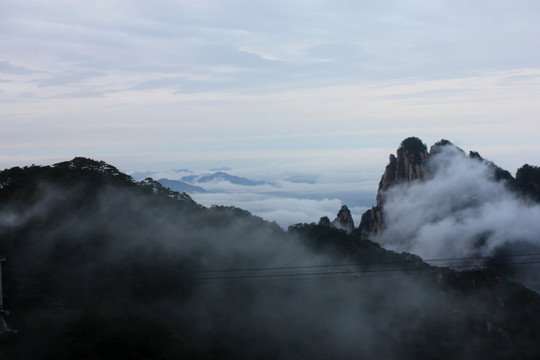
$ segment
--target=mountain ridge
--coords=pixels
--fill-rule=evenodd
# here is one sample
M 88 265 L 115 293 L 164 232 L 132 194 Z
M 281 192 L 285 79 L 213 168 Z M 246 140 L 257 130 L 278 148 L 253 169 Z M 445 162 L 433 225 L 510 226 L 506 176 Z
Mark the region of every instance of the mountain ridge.
M 80 158 L 46 167 L 14 168 L 0 172 L 0 254 L 8 257 L 5 276 L 6 307 L 11 310 L 10 325 L 20 331 L 16 339 L 7 339 L 0 358 L 64 359 L 79 358 L 159 359 L 196 358 L 326 359 L 332 356 L 416 359 L 537 358 L 540 354 L 537 342 L 540 332 L 540 295 L 492 273 L 479 270 L 459 272 L 446 267 L 431 266 L 415 255 L 390 251 L 358 234 L 322 224 L 297 224 L 286 231 L 239 208 L 218 206 L 206 208 L 193 201 L 188 195 L 172 191 L 150 178 L 138 183 L 109 164 L 88 159 Z M 349 218 L 343 208 L 341 219 Z
M 262 181 L 256 181 L 246 178 L 228 174 L 228 173 L 222 171 L 218 171 L 211 174 L 205 175 L 193 175 L 185 176 L 180 180 L 193 184 L 197 183 L 201 184 L 224 181 L 232 184 L 248 186 L 254 186 L 266 184 L 266 182 Z

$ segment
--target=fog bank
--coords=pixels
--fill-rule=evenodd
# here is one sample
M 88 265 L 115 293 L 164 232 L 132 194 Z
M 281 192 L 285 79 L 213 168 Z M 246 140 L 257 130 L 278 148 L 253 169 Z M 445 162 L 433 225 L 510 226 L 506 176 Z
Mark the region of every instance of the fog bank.
M 400 184 L 389 189 L 384 195 L 384 219 L 386 228 L 377 240 L 390 249 L 415 253 L 426 259 L 432 259 L 510 254 L 540 252 L 540 205 L 524 198 L 509 190 L 505 183 L 495 179 L 492 164 L 481 160 L 467 157 L 464 152 L 451 145 L 441 147 L 441 152 L 431 155 L 427 164 L 429 175 L 427 180 Z

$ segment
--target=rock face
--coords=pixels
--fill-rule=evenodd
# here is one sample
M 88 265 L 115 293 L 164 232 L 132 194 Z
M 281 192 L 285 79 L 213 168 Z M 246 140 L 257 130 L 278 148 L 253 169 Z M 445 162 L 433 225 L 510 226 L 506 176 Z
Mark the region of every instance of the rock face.
M 326 216 L 322 216 L 324 217 L 321 217 L 318 223 L 319 226 L 328 226 L 328 227 L 332 226 L 332 225 L 328 217 Z
M 428 154 L 426 145 L 419 139 L 415 137 L 404 139 L 397 151 L 397 156 L 391 154 L 389 158 L 389 162 L 379 183 L 377 198 L 377 205 L 382 205 L 382 198 L 380 194 L 395 184 L 405 181 L 409 182 L 411 181 L 424 179 L 427 173 L 425 164 Z
M 366 236 L 370 234 L 374 234 L 378 233 L 383 230 L 382 206 L 377 205 L 371 209 L 367 210 L 362 216 L 359 226 L 357 230 L 364 236 Z
M 447 140 L 441 140 L 433 145 L 428 152 L 425 144 L 419 138 L 411 137 L 402 141 L 395 155 L 391 154 L 388 163 L 379 183 L 375 206 L 364 213 L 357 231 L 364 235 L 380 233 L 384 228 L 383 210 L 384 202 L 384 192 L 393 186 L 404 182 L 421 181 L 429 177 L 428 159 L 441 152 L 444 147 L 452 146 L 466 156 L 464 151 Z M 471 151 L 467 157 L 482 162 L 491 168 L 495 180 L 505 182 L 510 188 L 527 197 L 540 202 L 540 168 L 526 164 L 517 171 L 515 178 L 507 171 L 482 158 L 479 153 Z
M 389 158 L 389 162 L 379 183 L 376 201 L 377 205 L 363 214 L 358 230 L 363 234 L 378 233 L 383 230 L 384 225 L 382 212 L 383 200 L 383 193 L 391 187 L 399 183 L 425 179 L 427 175 L 426 161 L 428 157 L 428 153 L 426 145 L 417 137 L 410 137 L 402 141 L 395 155 L 391 154 Z
M 517 186 L 522 194 L 527 195 L 531 197 L 537 201 L 540 201 L 540 167 L 533 166 L 526 164 L 517 170 L 516 175 L 516 180 Z
M 428 159 L 434 155 L 440 153 L 445 146 L 452 146 L 466 156 L 464 151 L 447 140 L 442 140 L 434 144 L 428 152 L 426 145 L 419 139 L 415 137 L 411 137 L 402 141 L 395 155 L 391 155 L 379 185 L 377 193 L 377 205 L 364 213 L 357 230 L 364 235 L 377 234 L 384 230 L 383 208 L 384 204 L 384 192 L 393 186 L 404 182 L 421 181 L 429 177 Z M 517 171 L 515 178 L 507 171 L 499 167 L 493 163 L 482 158 L 479 153 L 471 150 L 468 157 L 482 162 L 491 168 L 495 180 L 505 182 L 513 190 L 527 197 L 540 202 L 540 168 L 526 164 Z
M 332 223 L 333 226 L 340 229 L 344 230 L 348 233 L 351 233 L 354 229 L 354 222 L 350 211 L 346 205 L 343 205 L 339 211 L 336 218 Z

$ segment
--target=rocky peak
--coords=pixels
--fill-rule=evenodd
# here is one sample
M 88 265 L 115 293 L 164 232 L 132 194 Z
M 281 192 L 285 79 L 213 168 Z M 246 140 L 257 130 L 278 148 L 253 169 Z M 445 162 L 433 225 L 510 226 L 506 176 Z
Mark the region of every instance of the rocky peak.
M 328 226 L 328 227 L 332 226 L 332 225 L 328 217 L 326 216 L 322 216 L 324 217 L 321 217 L 318 223 L 319 226 Z
M 418 138 L 414 137 L 410 137 L 402 141 L 397 151 L 396 156 L 391 154 L 389 158 L 389 162 L 379 184 L 377 199 L 377 205 L 382 205 L 382 193 L 395 184 L 404 181 L 408 182 L 411 181 L 424 179 L 426 175 L 426 168 L 425 164 L 428 156 L 427 146 Z
M 540 201 L 540 167 L 533 166 L 526 164 L 517 170 L 516 175 L 516 183 L 521 193 L 530 196 L 535 200 Z
M 428 159 L 447 150 L 461 153 L 464 157 L 468 156 L 464 151 L 449 141 L 444 139 L 434 144 L 428 152 L 426 146 L 419 138 L 410 137 L 402 141 L 395 155 L 391 154 L 389 158 L 389 162 L 380 181 L 376 199 L 378 203 L 362 215 L 357 231 L 364 235 L 380 233 L 384 228 L 383 210 L 384 192 L 396 184 L 410 182 L 418 180 L 424 180 L 428 177 L 430 172 L 434 174 L 437 168 L 447 166 L 444 156 L 434 161 L 428 161 Z M 484 159 L 478 152 L 470 151 L 468 158 L 482 162 L 491 168 L 494 180 L 504 182 L 512 188 L 531 198 L 540 202 L 540 168 L 526 165 L 518 170 L 515 180 L 509 172 Z
M 347 233 L 351 233 L 354 229 L 354 222 L 350 211 L 346 205 L 343 205 L 339 211 L 336 218 L 331 224 L 337 228 L 345 230 Z
M 484 161 L 483 157 L 477 152 L 471 150 L 469 153 L 469 158 L 478 160 L 479 161 Z
M 450 146 L 456 149 L 465 155 L 465 152 L 461 149 L 448 140 L 444 139 L 441 139 L 441 140 L 437 142 L 430 147 L 429 154 L 431 156 L 435 155 L 441 152 L 444 147 Z M 470 157 L 474 157 L 473 156 L 471 151 Z M 477 152 L 476 154 L 480 157 L 480 156 Z
M 381 179 L 379 185 L 376 199 L 377 205 L 363 214 L 358 230 L 363 234 L 376 234 L 383 230 L 384 226 L 382 209 L 383 205 L 383 193 L 391 187 L 399 183 L 425 179 L 427 175 L 427 166 L 428 152 L 427 147 L 418 137 L 409 137 L 402 141 L 396 152 L 396 155 L 392 154 L 389 157 L 389 162 Z M 432 150 L 452 143 L 446 140 L 442 140 L 433 146 Z
M 396 179 L 399 180 L 411 181 L 424 178 L 426 173 L 425 170 L 425 164 L 428 154 L 426 145 L 419 139 L 415 137 L 410 137 L 403 141 L 397 151 L 397 156 Z

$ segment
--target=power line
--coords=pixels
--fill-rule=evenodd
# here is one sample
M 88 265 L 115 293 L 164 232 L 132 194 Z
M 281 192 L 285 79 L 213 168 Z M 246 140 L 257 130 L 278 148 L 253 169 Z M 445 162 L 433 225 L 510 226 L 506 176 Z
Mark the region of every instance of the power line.
M 352 277 L 366 274 L 384 276 L 404 276 L 406 272 L 434 270 L 448 267 L 454 269 L 479 269 L 482 264 L 476 263 L 447 264 L 431 265 L 427 262 L 460 261 L 466 261 L 488 259 L 540 256 L 539 252 L 529 254 L 517 254 L 501 256 L 487 256 L 444 258 L 425 260 L 409 260 L 378 262 L 352 263 L 344 264 L 327 264 L 273 267 L 255 268 L 244 268 L 213 270 L 198 270 L 177 272 L 177 274 L 186 275 L 181 280 L 190 281 L 249 280 L 265 279 L 270 280 L 299 280 L 344 277 Z M 515 266 L 540 264 L 540 259 L 525 259 L 521 261 L 507 262 L 503 265 Z M 264 272 L 271 271 L 294 270 L 323 269 L 324 268 L 334 268 L 334 270 L 320 271 L 275 272 L 269 273 Z M 23 281 L 19 283 L 27 284 L 52 284 L 56 281 Z M 149 282 L 149 280 L 129 281 L 132 284 Z M 390 265 L 410 265 L 408 266 L 396 266 L 386 267 Z M 216 274 L 208 276 L 202 274 Z M 128 283 L 126 280 L 121 283 Z M 347 269 L 338 269 L 345 267 Z
M 460 261 L 487 260 L 507 258 L 533 256 L 540 256 L 540 253 L 531 253 L 529 254 L 518 254 L 495 256 L 485 256 L 463 257 L 446 258 L 430 259 L 424 260 L 420 258 L 416 259 L 390 261 L 353 263 L 335 264 L 300 265 L 296 266 L 267 267 L 253 268 L 240 268 L 218 269 L 198 270 L 182 271 L 183 274 L 194 274 L 217 273 L 229 273 L 240 272 L 263 271 L 289 270 L 302 269 L 308 269 L 340 267 L 360 267 L 380 265 L 405 264 L 413 264 L 421 262 L 426 263 L 431 263 L 447 261 Z M 448 266 L 453 267 L 470 266 L 472 265 L 459 264 L 455 265 L 449 264 L 437 265 L 437 267 L 443 267 Z M 478 264 L 473 265 L 477 266 Z
M 380 275 L 405 275 L 404 273 L 411 271 L 439 270 L 441 266 L 435 267 L 428 264 L 412 267 L 373 268 L 355 269 L 351 269 L 331 271 L 302 272 L 274 273 L 267 274 L 263 273 L 257 273 L 234 275 L 230 275 L 226 274 L 213 276 L 196 276 L 184 278 L 188 280 L 229 280 L 258 279 L 272 278 L 279 279 L 309 277 L 316 278 L 320 276 L 352 276 L 356 274 L 367 274 L 380 273 Z M 457 264 L 441 267 L 449 267 L 455 269 L 479 269 L 479 264 Z M 534 260 L 515 262 L 509 262 L 504 265 L 513 266 L 540 264 L 540 259 Z

